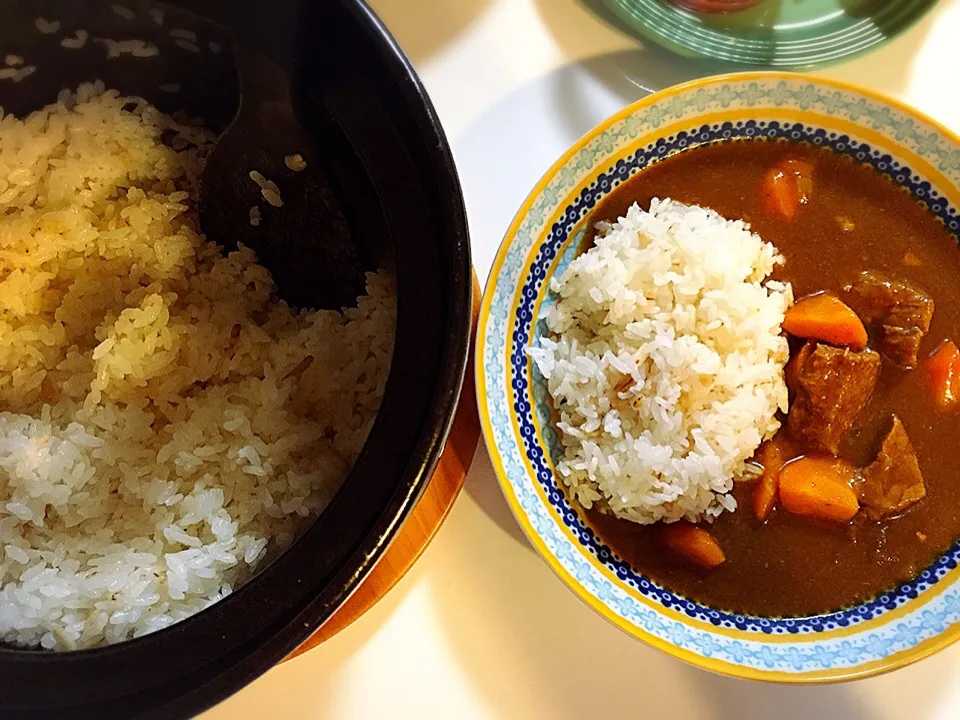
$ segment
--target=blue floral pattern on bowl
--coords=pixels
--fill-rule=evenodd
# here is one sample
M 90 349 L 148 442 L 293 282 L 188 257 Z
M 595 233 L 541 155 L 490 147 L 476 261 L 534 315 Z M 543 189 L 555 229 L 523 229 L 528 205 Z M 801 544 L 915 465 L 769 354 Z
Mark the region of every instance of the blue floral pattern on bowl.
M 561 271 L 576 253 L 578 227 L 600 198 L 648 164 L 692 145 L 741 138 L 800 141 L 827 146 L 869 164 L 910 192 L 955 233 L 960 225 L 955 204 L 960 183 L 960 144 L 947 132 L 907 109 L 846 86 L 796 76 L 746 74 L 700 81 L 652 96 L 603 124 L 550 171 L 519 214 L 502 247 L 485 298 L 478 338 L 478 389 L 485 435 L 504 490 L 522 526 L 549 562 L 580 595 L 621 627 L 696 664 L 736 675 L 786 680 L 813 680 L 857 676 L 911 661 L 946 643 L 960 622 L 960 585 L 954 582 L 960 554 L 960 542 L 912 581 L 866 603 L 832 614 L 802 618 L 758 618 L 725 612 L 682 598 L 634 571 L 595 535 L 563 492 L 551 468 L 558 444 L 544 383 L 524 354 L 533 337 L 543 332 L 537 321 L 553 300 L 546 286 L 550 276 Z

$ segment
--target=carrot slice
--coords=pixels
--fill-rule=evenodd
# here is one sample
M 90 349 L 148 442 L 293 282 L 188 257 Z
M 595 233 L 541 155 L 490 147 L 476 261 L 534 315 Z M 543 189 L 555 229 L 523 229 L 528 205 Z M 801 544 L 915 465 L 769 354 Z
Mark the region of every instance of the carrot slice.
M 799 195 L 791 178 L 778 168 L 773 168 L 765 175 L 762 191 L 763 200 L 773 214 L 789 221 L 793 219 L 799 207 Z
M 826 292 L 802 298 L 787 310 L 782 326 L 784 330 L 797 337 L 814 339 L 836 345 L 846 346 L 856 349 L 862 349 L 866 346 L 868 337 L 864 324 L 852 309 L 836 297 Z
M 788 221 L 793 220 L 801 205 L 807 203 L 812 192 L 812 166 L 805 161 L 794 159 L 787 159 L 774 167 L 767 173 L 764 179 L 761 192 L 763 200 L 772 213 Z
M 764 443 L 758 451 L 757 459 L 763 467 L 763 472 L 754 493 L 754 509 L 757 519 L 763 522 L 767 520 L 777 499 L 779 484 L 778 480 L 780 472 L 786 462 L 796 456 L 796 450 L 782 432 Z
M 857 475 L 856 468 L 841 460 L 829 458 L 804 457 L 786 464 L 779 474 L 779 493 L 782 506 L 789 512 L 836 522 L 847 522 L 859 511 L 859 504 L 856 493 L 851 486 Z
M 947 409 L 954 406 L 960 399 L 960 351 L 951 340 L 947 340 L 925 361 L 924 368 L 933 394 L 934 402 L 942 409 Z
M 705 530 L 687 522 L 683 521 L 666 525 L 663 529 L 663 539 L 667 546 L 676 553 L 697 564 L 709 569 L 713 569 L 725 561 L 725 556 L 719 544 L 713 536 Z

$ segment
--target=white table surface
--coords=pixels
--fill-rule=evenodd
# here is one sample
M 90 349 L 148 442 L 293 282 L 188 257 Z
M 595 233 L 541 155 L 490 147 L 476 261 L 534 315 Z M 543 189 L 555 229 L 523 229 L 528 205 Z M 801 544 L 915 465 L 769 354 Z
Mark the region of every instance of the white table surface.
M 449 519 L 413 570 L 372 611 L 320 648 L 278 667 L 203 716 L 203 720 L 334 718 L 341 720 L 376 718 L 674 718 L 678 720 L 960 719 L 960 645 L 891 675 L 847 684 L 822 687 L 786 687 L 728 679 L 696 669 L 641 644 L 602 619 L 571 593 L 524 540 L 500 493 L 485 451 L 480 450 Z M 468 208 L 474 260 L 479 275 L 485 279 L 505 228 L 530 188 L 557 157 L 591 126 L 647 92 L 715 71 L 712 65 L 675 57 L 655 47 L 642 47 L 585 9 L 584 0 L 372 0 L 372 4 L 416 66 L 438 110 L 455 153 Z M 935 10 L 910 31 L 874 53 L 821 72 L 902 98 L 960 133 L 960 0 L 942 0 Z

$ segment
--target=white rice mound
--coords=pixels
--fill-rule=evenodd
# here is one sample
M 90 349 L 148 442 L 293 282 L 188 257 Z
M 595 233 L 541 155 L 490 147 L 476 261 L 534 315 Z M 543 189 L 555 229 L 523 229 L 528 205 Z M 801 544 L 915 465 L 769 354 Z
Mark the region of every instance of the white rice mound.
M 0 113 L 0 640 L 22 646 L 69 650 L 111 643 L 159 630 L 210 605 L 244 582 L 267 555 L 286 547 L 329 502 L 360 452 L 379 406 L 392 353 L 395 311 L 391 280 L 384 274 L 368 274 L 367 295 L 346 311 L 297 312 L 275 297 L 271 276 L 245 247 L 227 255 L 197 232 L 195 187 L 211 137 L 199 128 L 175 122 L 138 99 L 124 98 L 98 84 L 62 95 L 62 101 L 22 120 Z M 172 148 L 160 140 L 163 133 L 175 135 Z
M 594 247 L 576 258 L 550 285 L 559 300 L 545 312 L 549 334 L 528 350 L 545 379 L 558 416 L 563 455 L 556 469 L 579 503 L 637 523 L 710 519 L 737 506 L 730 492 L 760 443 L 778 430 L 777 410 L 787 410 L 787 392 L 782 373 L 790 351 L 779 329 L 793 294 L 789 284 L 766 279 L 783 257 L 741 221 L 727 220 L 709 209 L 654 198 L 647 213 L 634 204 L 615 224 L 603 226 Z

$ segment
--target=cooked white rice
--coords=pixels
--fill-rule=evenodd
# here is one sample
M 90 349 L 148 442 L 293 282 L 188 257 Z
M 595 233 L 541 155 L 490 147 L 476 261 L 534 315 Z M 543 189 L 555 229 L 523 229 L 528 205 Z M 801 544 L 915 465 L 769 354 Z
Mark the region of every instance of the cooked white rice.
M 107 50 L 107 59 L 113 59 L 128 54 L 134 57 L 144 58 L 159 55 L 159 49 L 152 43 L 137 39 L 125 40 L 118 41 L 110 38 L 94 38 L 94 42 L 103 45 Z
M 200 47 L 194 42 L 188 40 L 182 39 L 175 39 L 174 44 L 179 47 L 192 53 L 200 53 Z
M 11 80 L 16 84 L 31 75 L 36 71 L 36 66 L 28 65 L 19 68 L 13 67 L 8 67 L 0 68 L 0 80 Z
M 266 201 L 272 206 L 277 207 L 282 207 L 283 203 L 278 186 L 273 181 L 268 179 L 261 173 L 252 169 L 249 173 L 250 178 L 256 183 L 261 190 L 261 194 Z
M 61 46 L 67 49 L 80 49 L 85 45 L 88 38 L 88 32 L 82 29 L 78 29 L 75 34 L 75 38 L 65 38 L 60 42 Z
M 35 21 L 35 25 L 39 32 L 43 34 L 51 34 L 55 33 L 59 30 L 61 25 L 59 20 L 49 21 L 39 16 Z
M 0 113 L 0 530 L 0 641 L 65 650 L 119 641 L 163 628 L 210 605 L 242 583 L 268 554 L 283 548 L 322 510 L 339 487 L 363 445 L 380 403 L 392 350 L 395 303 L 388 277 L 369 274 L 366 296 L 345 312 L 297 312 L 275 298 L 272 278 L 246 247 L 226 255 L 199 234 L 194 209 L 195 185 L 210 138 L 201 128 L 179 125 L 143 102 L 86 85 L 74 96 L 21 120 Z M 162 132 L 179 136 L 179 152 L 161 143 Z
M 27 65 L 17 69 L 15 73 L 12 77 L 13 83 L 18 83 L 30 76 L 36 71 L 36 66 L 31 65 Z
M 556 469 L 584 508 L 593 506 L 638 523 L 712 518 L 736 505 L 730 491 L 759 444 L 778 429 L 777 409 L 787 410 L 787 392 L 782 374 L 789 348 L 779 328 L 793 295 L 789 284 L 765 279 L 783 258 L 741 221 L 727 220 L 707 209 L 655 198 L 648 213 L 634 204 L 618 222 L 604 228 L 594 247 L 576 258 L 551 285 L 559 300 L 545 313 L 549 333 L 528 350 L 545 379 L 557 413 L 563 452 Z
M 134 19 L 136 17 L 136 13 L 132 10 L 124 6 L 114 4 L 111 7 L 112 11 L 117 15 L 125 19 L 130 20 Z
M 306 169 L 307 163 L 299 153 L 285 156 L 284 161 L 287 168 L 295 172 L 300 172 Z

